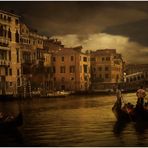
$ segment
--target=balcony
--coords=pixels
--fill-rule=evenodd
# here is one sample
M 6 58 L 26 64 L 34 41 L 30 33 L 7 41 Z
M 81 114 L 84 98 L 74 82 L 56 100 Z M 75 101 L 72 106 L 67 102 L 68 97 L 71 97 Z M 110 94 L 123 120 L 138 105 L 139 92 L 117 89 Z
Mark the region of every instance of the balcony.
M 12 21 L 7 19 L 2 19 L 0 18 L 1 23 L 4 25 L 10 25 Z
M 10 39 L 4 37 L 0 37 L 0 49 L 9 50 L 11 49 L 9 47 Z
M 0 65 L 1 67 L 6 66 L 6 67 L 10 66 L 10 61 L 6 60 L 1 60 L 0 58 Z

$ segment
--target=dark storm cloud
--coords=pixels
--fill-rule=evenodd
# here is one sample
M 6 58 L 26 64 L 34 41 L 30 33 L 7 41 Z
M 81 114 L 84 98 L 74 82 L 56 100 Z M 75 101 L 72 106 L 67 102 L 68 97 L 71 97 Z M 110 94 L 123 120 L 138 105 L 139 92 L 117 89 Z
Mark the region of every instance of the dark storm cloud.
M 108 27 L 127 23 L 136 21 L 147 18 L 147 5 L 148 3 L 144 2 L 73 2 L 52 2 L 48 1 L 42 2 L 31 2 L 27 1 L 29 2 L 0 2 L 1 7 L 4 8 L 13 9 L 18 13 L 24 16 L 25 19 L 28 24 L 38 29 L 41 33 L 51 34 L 53 35 L 58 34 L 85 34 L 96 33 L 100 32 Z
M 148 49 L 148 45 L 147 41 L 148 35 L 148 28 L 147 30 L 148 22 L 148 2 L 146 1 L 141 2 L 127 1 L 116 1 L 112 2 L 102 1 L 81 1 L 83 2 L 77 1 L 62 2 L 52 1 L 43 1 L 45 2 L 37 1 L 9 2 L 0 2 L 0 8 L 8 9 L 12 9 L 16 11 L 16 13 L 22 15 L 26 23 L 36 29 L 41 33 L 50 36 L 56 37 L 62 41 L 66 46 L 70 46 L 83 45 L 84 49 L 93 50 L 107 48 L 116 48 L 118 52 L 122 53 L 125 60 L 132 63 L 147 63 Z
M 104 32 L 115 35 L 121 35 L 125 36 L 130 37 L 130 40 L 133 41 L 139 42 L 141 44 L 145 46 L 148 46 L 148 28 L 147 30 L 148 26 L 148 19 L 146 19 L 132 23 L 122 25 L 114 26 L 108 28 L 104 30 Z

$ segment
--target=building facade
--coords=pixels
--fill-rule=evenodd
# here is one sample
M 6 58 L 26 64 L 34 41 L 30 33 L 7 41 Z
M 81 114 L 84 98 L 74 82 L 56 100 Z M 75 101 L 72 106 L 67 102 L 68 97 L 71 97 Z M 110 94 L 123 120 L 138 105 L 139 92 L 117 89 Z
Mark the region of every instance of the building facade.
M 26 92 L 26 96 L 28 91 L 29 94 L 29 91 L 35 91 L 39 89 L 40 91 L 52 89 L 50 87 L 51 76 L 50 74 L 51 62 L 51 55 L 45 47 L 44 48 L 44 43 L 47 39 L 47 37 L 40 35 L 35 30 L 31 29 L 28 27 L 23 23 L 21 23 L 21 48 L 22 66 L 23 84 L 22 88 L 23 87 L 22 91 Z M 26 88 L 30 88 L 30 90 L 24 90 L 25 86 Z
M 57 90 L 77 91 L 85 91 L 89 89 L 90 85 L 90 56 L 81 52 L 82 47 L 77 47 L 75 48 L 62 48 L 53 54 L 52 60 L 53 64 L 54 82 L 54 89 Z
M 13 95 L 17 94 L 17 89 L 20 85 L 21 86 L 22 81 L 21 80 L 21 70 L 20 51 L 20 43 L 19 45 L 20 39 L 20 27 L 19 16 L 18 16 L 15 14 L 7 12 L 0 10 L 0 85 L 0 94 L 4 95 L 8 94 Z
M 118 54 L 115 49 L 102 49 L 104 50 L 99 50 L 92 52 L 91 53 L 91 67 L 92 85 L 93 89 L 103 89 L 111 87 L 112 89 L 113 84 L 119 83 L 123 82 L 123 62 L 121 54 Z
M 19 93 L 25 96 L 32 91 L 40 90 L 44 94 L 51 90 L 83 91 L 87 91 L 91 89 L 104 89 L 107 87 L 112 87 L 114 84 L 123 82 L 123 71 L 124 63 L 121 54 L 118 54 L 115 49 L 106 49 L 94 51 L 90 53 L 83 53 L 81 46 L 73 48 L 65 48 L 60 41 L 39 34 L 36 30 L 32 29 L 24 23 L 22 22 L 20 17 L 15 14 L 3 11 L 0 10 L 0 95 L 10 94 L 14 95 Z

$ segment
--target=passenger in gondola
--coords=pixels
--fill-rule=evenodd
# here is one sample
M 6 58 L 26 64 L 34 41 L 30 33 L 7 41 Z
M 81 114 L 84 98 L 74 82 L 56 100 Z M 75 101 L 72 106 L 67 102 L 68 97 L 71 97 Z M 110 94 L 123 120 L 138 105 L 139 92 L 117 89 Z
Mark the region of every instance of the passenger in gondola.
M 138 98 L 136 106 L 137 109 L 144 109 L 144 99 L 146 95 L 146 93 L 144 89 L 143 90 L 143 86 L 141 86 L 140 89 L 137 90 L 136 94 Z

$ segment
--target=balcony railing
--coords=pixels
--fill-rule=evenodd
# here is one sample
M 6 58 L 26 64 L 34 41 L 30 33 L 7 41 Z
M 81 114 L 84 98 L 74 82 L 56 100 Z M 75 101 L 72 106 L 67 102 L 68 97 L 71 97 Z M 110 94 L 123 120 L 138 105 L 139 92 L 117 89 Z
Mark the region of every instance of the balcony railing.
M 6 60 L 4 60 L 0 59 L 0 66 L 10 66 L 10 61 Z

